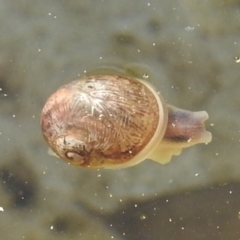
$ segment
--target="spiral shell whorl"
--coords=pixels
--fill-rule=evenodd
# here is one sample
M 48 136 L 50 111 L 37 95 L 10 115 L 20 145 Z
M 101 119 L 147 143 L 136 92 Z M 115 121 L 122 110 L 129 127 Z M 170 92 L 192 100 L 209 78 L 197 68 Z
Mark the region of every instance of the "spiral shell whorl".
M 64 86 L 51 96 L 44 108 L 42 115 L 42 129 L 45 137 L 54 152 L 56 152 L 62 159 L 64 154 L 59 154 L 64 138 L 73 144 L 73 140 L 67 136 L 74 136 L 79 143 L 84 143 L 84 147 L 89 154 L 89 159 L 80 161 L 81 165 L 95 167 L 99 167 L 107 165 L 119 165 L 128 161 L 136 155 L 146 146 L 153 136 L 159 123 L 159 107 L 156 98 L 148 87 L 139 81 L 125 77 L 104 75 L 99 76 L 91 76 L 78 80 L 72 82 Z M 72 147 L 70 144 L 65 151 L 69 152 Z M 70 162 L 65 155 L 65 160 Z M 73 154 L 73 158 L 78 156 Z M 62 144 L 56 144 L 57 142 Z

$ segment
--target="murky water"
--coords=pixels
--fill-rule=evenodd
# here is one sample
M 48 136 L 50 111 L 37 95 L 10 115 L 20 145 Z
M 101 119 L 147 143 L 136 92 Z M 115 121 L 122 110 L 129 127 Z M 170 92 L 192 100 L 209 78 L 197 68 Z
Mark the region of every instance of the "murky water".
M 236 0 L 227 1 L 196 1 L 192 0 L 172 1 L 118 1 L 114 0 L 92 1 L 60 1 L 0 0 L 0 134 L 0 211 L 1 239 L 126 239 L 179 239 L 240 239 L 239 181 L 240 105 L 239 96 L 240 88 L 239 73 L 240 65 L 239 30 L 240 2 Z M 152 71 L 154 77 L 149 80 L 157 88 L 168 103 L 194 111 L 206 110 L 210 117 L 205 126 L 213 135 L 213 141 L 207 145 L 201 144 L 184 150 L 180 156 L 176 157 L 167 165 L 161 165 L 152 161 L 145 161 L 133 167 L 119 170 L 94 170 L 77 168 L 47 154 L 47 146 L 42 136 L 39 121 L 42 108 L 50 94 L 62 85 L 83 75 L 86 70 L 111 63 L 125 65 L 132 63 L 146 64 Z

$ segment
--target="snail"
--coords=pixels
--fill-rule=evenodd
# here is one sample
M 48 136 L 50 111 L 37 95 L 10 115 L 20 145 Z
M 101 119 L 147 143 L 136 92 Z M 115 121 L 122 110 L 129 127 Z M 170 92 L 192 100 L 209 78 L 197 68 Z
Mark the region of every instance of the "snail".
M 205 130 L 204 121 L 208 119 L 208 115 L 206 111 L 193 112 L 181 109 L 165 103 L 160 93 L 147 81 L 138 77 L 134 77 L 121 71 L 117 72 L 103 70 L 103 73 L 95 73 L 84 76 L 80 79 L 71 82 L 61 87 L 49 97 L 42 111 L 41 118 L 41 126 L 43 135 L 45 139 L 50 147 L 50 154 L 57 156 L 72 165 L 89 168 L 106 168 L 113 169 L 133 166 L 141 162 L 146 159 L 150 159 L 163 164 L 169 162 L 174 155 L 179 155 L 183 149 L 199 143 L 209 143 L 212 138 L 211 133 Z

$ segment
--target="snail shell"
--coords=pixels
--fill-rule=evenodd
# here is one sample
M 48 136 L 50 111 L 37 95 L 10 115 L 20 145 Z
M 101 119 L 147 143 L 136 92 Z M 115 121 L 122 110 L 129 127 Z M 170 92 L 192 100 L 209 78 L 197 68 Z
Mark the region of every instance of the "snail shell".
M 50 96 L 43 109 L 41 117 L 41 124 L 43 135 L 50 147 L 53 153 L 67 162 L 76 166 L 95 168 L 119 168 L 132 166 L 137 164 L 148 158 L 161 163 L 168 163 L 171 159 L 172 155 L 179 155 L 182 149 L 199 143 L 206 143 L 210 142 L 212 137 L 210 132 L 205 131 L 204 121 L 208 119 L 208 115 L 205 111 L 195 112 L 186 111 L 166 104 L 161 96 L 149 83 L 142 80 L 120 75 L 95 75 L 91 76 L 86 76 L 63 86 Z

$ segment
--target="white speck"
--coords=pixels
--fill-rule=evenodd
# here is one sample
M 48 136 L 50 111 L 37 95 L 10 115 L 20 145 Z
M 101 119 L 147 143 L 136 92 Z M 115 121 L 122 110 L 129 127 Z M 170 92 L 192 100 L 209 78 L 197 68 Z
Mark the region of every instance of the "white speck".
M 102 60 L 102 57 L 99 57 L 100 60 Z
M 211 123 L 210 126 L 214 126 L 214 123 Z
M 216 153 L 216 156 L 220 155 L 218 154 L 220 153 Z
M 130 155 L 132 152 L 130 149 L 129 151 Z
M 150 6 L 150 3 L 146 4 L 149 6 Z
M 54 227 L 52 226 L 50 228 L 52 231 Z
M 4 97 L 9 96 L 7 94 L 3 94 Z
M 40 52 L 41 50 L 42 49 L 38 48 L 37 51 Z
M 54 16 L 55 20 L 57 17 L 58 16 Z
M 240 63 L 240 57 L 235 57 L 235 61 L 236 63 Z
M 96 176 L 101 177 L 101 174 L 99 174 Z
M 137 204 L 133 205 L 136 207 L 137 207 Z
M 184 29 L 187 31 L 193 31 L 194 29 L 194 27 L 191 27 L 189 26 Z
M 86 70 L 83 71 L 86 75 L 87 71 Z
M 173 219 L 169 218 L 169 222 L 172 222 L 172 220 Z
M 192 141 L 192 138 L 189 138 L 187 141 L 188 143 Z
M 2 207 L 0 207 L 0 212 L 4 212 L 4 208 Z
M 126 235 L 124 231 L 123 233 L 124 237 Z
M 110 198 L 112 198 L 114 196 L 111 194 L 109 194 Z
M 53 15 L 51 14 L 53 13 L 48 13 L 49 16 Z
M 230 194 L 232 194 L 232 191 L 229 191 Z
M 196 177 L 199 176 L 199 173 L 196 173 L 195 175 Z
M 121 202 L 124 200 L 120 199 L 118 200 Z
M 2 91 L 2 88 L 0 88 L 0 91 Z
M 138 49 L 137 52 L 140 52 L 140 49 Z
M 149 77 L 149 75 L 147 74 L 143 74 L 143 78 L 146 79 L 150 78 Z
M 13 114 L 13 118 L 15 118 L 17 116 Z
M 173 122 L 172 125 L 173 127 L 177 127 L 176 126 Z
M 155 43 L 151 44 L 154 46 L 157 44 Z
M 182 227 L 181 229 L 184 230 L 186 228 Z

